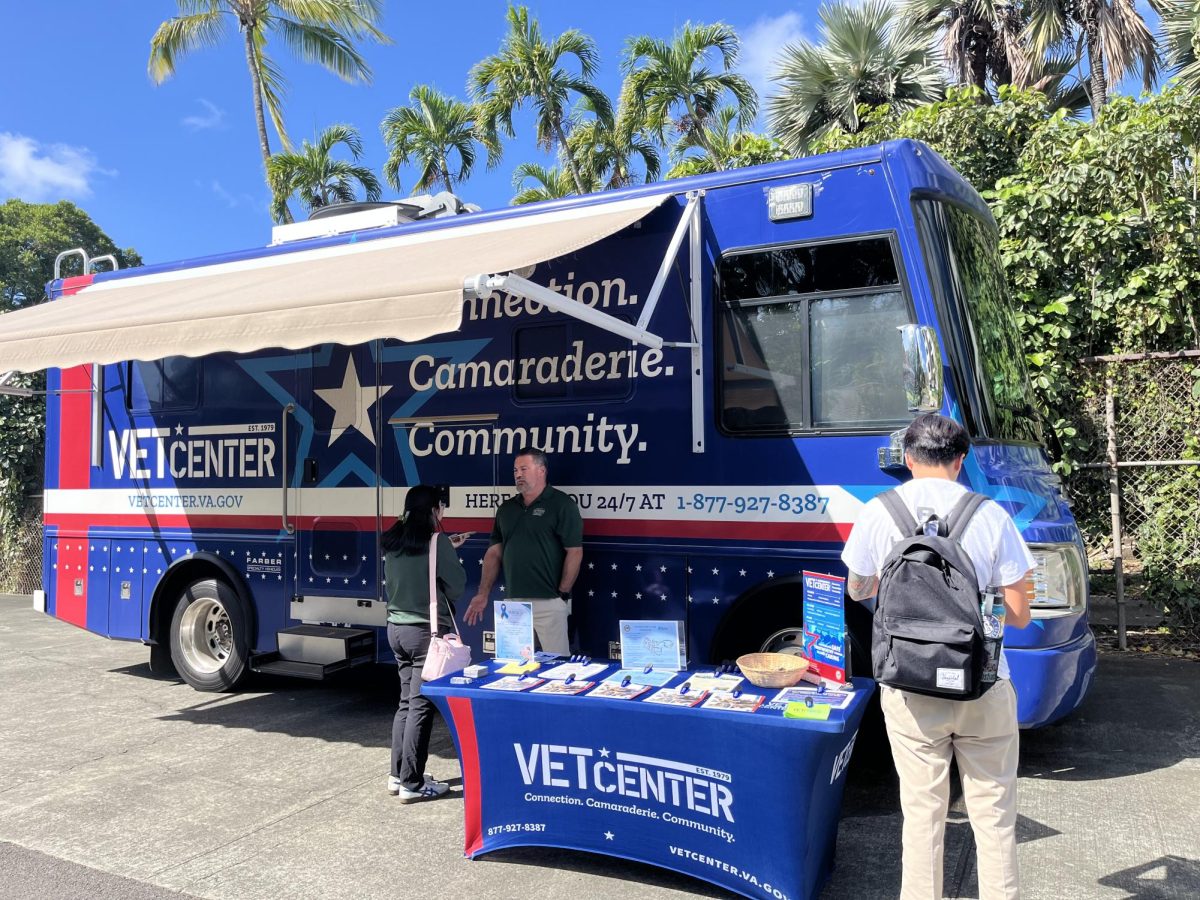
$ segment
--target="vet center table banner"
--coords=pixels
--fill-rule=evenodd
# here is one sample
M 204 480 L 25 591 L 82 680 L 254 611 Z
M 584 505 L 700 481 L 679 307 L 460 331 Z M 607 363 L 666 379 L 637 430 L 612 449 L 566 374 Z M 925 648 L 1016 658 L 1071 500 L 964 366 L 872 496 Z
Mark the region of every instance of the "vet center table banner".
M 846 769 L 873 682 L 854 678 L 856 689 L 844 709 L 830 709 L 827 720 L 792 720 L 769 701 L 778 691 L 744 685 L 742 696 L 763 695 L 764 703 L 753 713 L 647 702 L 654 688 L 633 699 L 606 699 L 585 694 L 537 693 L 538 678 L 530 676 L 531 689 L 488 689 L 501 679 L 492 674 L 464 686 L 442 679 L 422 686 L 449 722 L 464 770 L 465 854 L 470 857 L 511 846 L 538 845 L 585 850 L 653 864 L 717 884 L 747 897 L 796 899 L 816 896 L 831 870 Z M 673 691 L 689 677 L 683 671 L 662 691 Z

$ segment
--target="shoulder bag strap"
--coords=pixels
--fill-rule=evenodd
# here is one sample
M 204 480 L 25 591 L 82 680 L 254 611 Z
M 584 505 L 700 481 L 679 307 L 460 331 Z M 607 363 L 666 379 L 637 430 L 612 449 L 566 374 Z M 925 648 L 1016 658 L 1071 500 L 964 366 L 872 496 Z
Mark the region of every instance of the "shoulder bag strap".
M 430 622 L 431 636 L 436 638 L 439 634 L 437 608 L 438 595 L 437 588 L 437 548 L 439 533 L 435 532 L 431 538 L 429 552 L 429 583 L 430 605 Z M 449 611 L 455 634 L 461 639 L 453 612 L 452 607 Z
M 950 531 L 948 536 L 951 540 L 961 543 L 962 536 L 977 510 L 988 498 L 984 495 L 969 491 L 956 504 L 949 515 Z
M 894 488 L 878 495 L 878 498 L 888 512 L 904 538 L 912 537 L 917 534 L 918 524 Z

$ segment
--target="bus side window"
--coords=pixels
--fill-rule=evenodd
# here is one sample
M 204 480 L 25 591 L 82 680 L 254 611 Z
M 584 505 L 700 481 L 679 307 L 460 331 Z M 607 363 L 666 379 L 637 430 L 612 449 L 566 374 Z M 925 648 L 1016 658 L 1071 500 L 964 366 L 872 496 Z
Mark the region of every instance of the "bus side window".
M 911 420 L 902 387 L 903 357 L 897 328 L 913 320 L 910 304 L 901 286 L 890 240 L 884 236 L 741 253 L 725 257 L 720 263 L 720 412 L 722 429 L 732 433 L 776 435 L 813 430 L 890 430 Z
M 158 360 L 146 361 L 135 360 L 128 363 L 127 394 L 127 406 L 131 412 L 153 413 L 163 411 L 178 411 L 195 409 L 199 407 L 203 359 L 177 356 Z

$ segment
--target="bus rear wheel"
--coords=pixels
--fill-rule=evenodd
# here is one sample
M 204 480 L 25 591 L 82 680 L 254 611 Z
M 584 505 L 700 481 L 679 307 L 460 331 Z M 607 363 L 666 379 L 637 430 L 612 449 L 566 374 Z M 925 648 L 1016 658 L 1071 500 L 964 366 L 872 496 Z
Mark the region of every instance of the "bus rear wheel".
M 170 626 L 171 658 L 180 676 L 197 690 L 218 692 L 233 690 L 248 671 L 249 651 L 248 617 L 242 599 L 231 586 L 217 579 L 206 579 L 192 582 L 184 588 L 175 606 Z

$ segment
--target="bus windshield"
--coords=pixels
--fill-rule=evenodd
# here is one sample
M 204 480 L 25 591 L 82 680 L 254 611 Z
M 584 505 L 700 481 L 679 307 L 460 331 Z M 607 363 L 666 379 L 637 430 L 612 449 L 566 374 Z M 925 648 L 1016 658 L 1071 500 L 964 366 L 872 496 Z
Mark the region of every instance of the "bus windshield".
M 944 324 L 948 346 L 969 375 L 965 388 L 968 397 L 981 407 L 974 416 L 987 422 L 991 436 L 1003 440 L 1042 443 L 1040 422 L 1030 403 L 1031 390 L 1025 364 L 1025 358 L 992 227 L 971 212 L 950 203 L 922 199 L 916 205 L 919 230 L 931 267 L 931 280 L 947 320 Z

